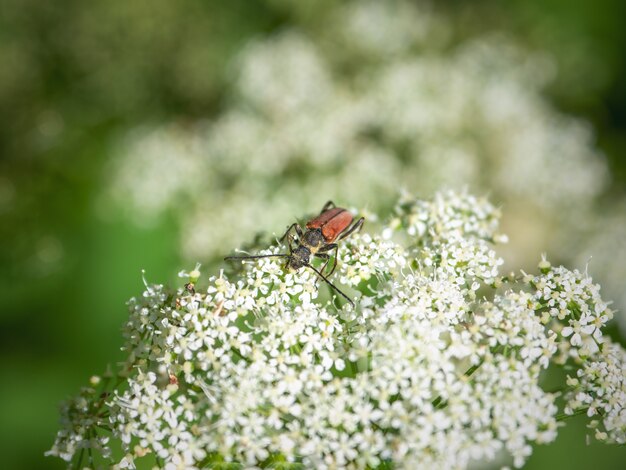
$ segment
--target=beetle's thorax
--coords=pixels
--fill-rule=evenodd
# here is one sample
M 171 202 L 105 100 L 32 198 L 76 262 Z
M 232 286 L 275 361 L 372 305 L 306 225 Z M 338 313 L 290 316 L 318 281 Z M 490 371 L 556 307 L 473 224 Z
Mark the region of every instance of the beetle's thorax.
M 325 240 L 323 235 L 321 229 L 316 228 L 306 230 L 300 241 L 300 246 L 306 247 L 310 252 L 310 254 L 315 254 L 325 244 Z

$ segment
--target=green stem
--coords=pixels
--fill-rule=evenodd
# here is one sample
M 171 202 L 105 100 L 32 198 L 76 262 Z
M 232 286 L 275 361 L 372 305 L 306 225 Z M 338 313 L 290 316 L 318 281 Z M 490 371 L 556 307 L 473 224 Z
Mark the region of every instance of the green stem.
M 436 397 L 431 403 L 434 408 L 438 408 L 439 404 L 442 402 L 442 398 L 440 394 L 439 396 Z
M 92 448 L 90 442 L 90 446 L 88 449 L 88 453 L 89 463 L 91 468 L 95 468 L 94 464 L 94 460 Z M 96 439 L 97 436 L 95 430 L 92 429 L 90 432 L 91 439 Z
M 75 468 L 76 470 L 80 470 L 82 467 L 82 461 L 84 456 L 85 450 L 84 446 L 80 451 L 78 459 L 76 463 Z
M 357 374 L 353 362 L 348 360 L 347 363 L 349 367 L 350 371 L 350 376 L 351 378 L 355 378 Z
M 481 361 L 473 366 L 472 366 L 465 371 L 464 376 L 470 377 L 484 362 L 484 359 L 481 359 Z
M 238 356 L 249 364 L 251 363 L 250 359 L 242 355 L 240 351 L 236 348 L 232 347 L 230 349 Z
M 588 408 L 580 408 L 578 409 L 573 411 L 573 413 L 569 414 L 563 413 L 559 414 L 555 417 L 557 422 L 566 420 L 566 419 L 574 417 L 580 415 L 585 414 L 588 410 Z

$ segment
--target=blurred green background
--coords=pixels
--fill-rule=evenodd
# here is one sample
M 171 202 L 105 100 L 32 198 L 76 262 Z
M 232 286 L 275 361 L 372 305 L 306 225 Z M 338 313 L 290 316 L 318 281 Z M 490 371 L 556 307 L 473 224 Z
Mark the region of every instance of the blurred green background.
M 120 207 L 102 207 L 111 155 L 118 140 L 128 131 L 145 123 L 208 119 L 220 112 L 229 83 L 231 58 L 252 38 L 270 34 L 296 20 L 280 0 L 215 2 L 148 0 L 131 1 L 111 0 L 42 2 L 33 0 L 5 0 L 0 7 L 0 228 L 0 271 L 2 383 L 0 394 L 0 440 L 3 469 L 64 468 L 60 460 L 42 456 L 53 442 L 58 420 L 57 405 L 110 363 L 120 359 L 120 328 L 126 316 L 125 301 L 142 290 L 141 269 L 146 269 L 148 281 L 173 283 L 178 269 L 194 267 L 180 257 L 175 216 L 165 215 L 144 228 L 115 213 Z M 612 176 L 610 195 L 623 197 L 626 186 L 626 29 L 623 25 L 626 9 L 620 0 L 580 1 L 553 0 L 475 1 L 448 1 L 438 4 L 468 35 L 487 30 L 508 31 L 530 48 L 555 53 L 560 71 L 549 93 L 549 100 L 559 109 L 592 122 L 597 134 L 597 144 L 607 155 Z M 547 468 L 565 464 L 570 468 L 623 468 L 626 457 L 625 447 L 586 446 L 584 422 L 579 419 L 563 429 L 556 444 L 536 449 L 526 468 Z M 324 1 L 297 14 L 313 16 L 328 3 Z

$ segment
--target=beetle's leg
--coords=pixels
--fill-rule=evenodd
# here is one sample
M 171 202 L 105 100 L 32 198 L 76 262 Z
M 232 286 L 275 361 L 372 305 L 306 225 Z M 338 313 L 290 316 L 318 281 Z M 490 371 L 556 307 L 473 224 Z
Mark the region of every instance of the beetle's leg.
M 339 236 L 338 240 L 342 240 L 346 238 L 356 231 L 361 229 L 362 226 L 364 222 L 364 217 L 361 217 L 358 221 L 353 224 L 349 229 Z
M 287 238 L 290 234 L 290 233 L 297 225 L 297 223 L 293 223 L 293 224 L 289 226 L 285 232 L 281 237 L 279 240 L 279 243 L 283 243 L 286 237 Z
M 324 253 L 328 251 L 330 251 L 334 249 L 338 246 L 336 243 L 329 243 L 331 244 L 327 244 L 319 248 L 318 253 Z
M 294 236 L 290 233 L 295 229 L 296 233 L 297 233 L 298 237 L 302 238 L 303 234 L 302 230 L 298 224 L 297 222 L 290 225 L 278 242 L 282 244 L 286 238 L 288 239 L 288 243 L 291 248 L 291 246 L 294 240 Z
M 323 207 L 320 213 L 321 214 L 332 208 L 336 207 L 336 206 L 332 200 L 329 200 Z
M 326 261 L 322 266 L 320 269 L 320 272 L 324 272 L 328 264 L 331 256 L 325 253 L 319 253 L 319 252 L 314 255 L 314 256 L 318 258 L 326 260 Z
M 322 247 L 315 256 L 322 257 L 321 255 L 330 256 L 326 252 L 333 250 L 335 250 L 334 256 L 334 260 L 332 268 L 327 276 L 333 275 L 332 274 L 336 268 L 337 264 L 338 254 L 338 244 L 332 243 Z M 324 266 L 324 267 L 328 264 L 328 260 Z M 322 271 L 323 273 L 323 268 Z
M 332 275 L 337 266 L 338 258 L 338 246 L 336 243 L 334 249 L 335 250 L 333 266 L 328 274 L 328 276 Z
M 297 224 L 295 225 L 295 229 L 299 238 L 302 238 L 304 234 L 304 233 L 301 227 Z
M 293 245 L 295 242 L 296 246 L 300 243 L 304 235 L 304 233 L 300 225 L 296 224 L 295 226 L 295 230 L 297 234 L 297 238 L 295 237 L 290 237 L 290 242 L 289 246 L 290 252 L 294 252 L 294 247 Z

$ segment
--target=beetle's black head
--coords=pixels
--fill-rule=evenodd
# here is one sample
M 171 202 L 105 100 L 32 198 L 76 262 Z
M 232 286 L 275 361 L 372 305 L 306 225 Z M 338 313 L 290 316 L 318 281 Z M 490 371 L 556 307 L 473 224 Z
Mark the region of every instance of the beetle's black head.
M 286 268 L 290 271 L 296 271 L 309 264 L 311 256 L 311 252 L 306 246 L 300 245 L 292 252 L 287 262 Z

